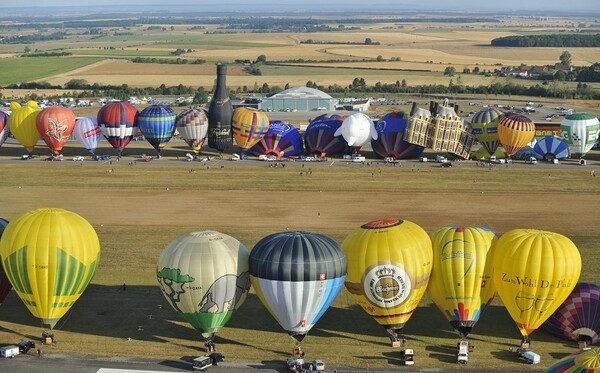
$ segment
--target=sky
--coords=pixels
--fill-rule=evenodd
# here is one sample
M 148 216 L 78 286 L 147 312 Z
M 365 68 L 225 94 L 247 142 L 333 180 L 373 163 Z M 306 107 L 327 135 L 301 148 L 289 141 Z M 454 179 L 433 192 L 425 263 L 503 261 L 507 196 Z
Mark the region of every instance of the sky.
M 246 9 L 253 8 L 268 10 L 325 10 L 374 11 L 389 9 L 401 10 L 406 9 L 416 10 L 421 9 L 451 10 L 460 11 L 500 11 L 539 10 L 600 13 L 600 1 L 596 0 L 504 0 L 498 1 L 476 0 L 434 0 L 424 1 L 414 0 L 410 1 L 402 0 L 255 0 L 223 0 L 219 1 L 187 0 L 172 0 L 167 3 L 177 4 L 201 11 L 225 11 L 232 8 L 239 11 Z M 115 12 L 114 6 L 119 4 L 136 5 L 146 8 L 150 3 L 165 6 L 166 1 L 147 0 L 19 0 L 12 6 L 19 7 L 50 7 L 60 6 L 64 7 L 91 6 L 112 6 L 107 11 Z

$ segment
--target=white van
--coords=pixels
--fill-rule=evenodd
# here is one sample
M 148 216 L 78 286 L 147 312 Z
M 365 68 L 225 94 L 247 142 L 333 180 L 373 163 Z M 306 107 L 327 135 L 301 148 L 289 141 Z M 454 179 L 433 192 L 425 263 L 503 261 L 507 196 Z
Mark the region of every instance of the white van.
M 467 364 L 468 362 L 469 346 L 469 342 L 465 340 L 461 340 L 458 344 L 457 362 L 461 364 Z
M 19 355 L 19 347 L 15 345 L 11 345 L 9 346 L 5 346 L 0 348 L 0 357 L 3 358 L 11 358 L 15 356 Z
M 352 157 L 352 162 L 356 162 L 361 163 L 366 161 L 366 158 L 363 156 L 359 154 L 353 154 Z
M 540 355 L 536 353 L 531 351 L 527 351 L 521 348 L 520 347 L 517 351 L 518 356 L 525 361 L 530 364 L 536 364 L 540 363 L 541 359 L 540 360 Z

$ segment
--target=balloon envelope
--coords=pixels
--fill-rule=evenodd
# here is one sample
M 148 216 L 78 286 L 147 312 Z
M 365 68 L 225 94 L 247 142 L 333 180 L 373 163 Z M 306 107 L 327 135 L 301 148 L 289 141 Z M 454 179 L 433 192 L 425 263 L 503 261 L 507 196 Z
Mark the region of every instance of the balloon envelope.
M 298 156 L 302 154 L 303 150 L 303 142 L 302 137 L 296 128 L 291 124 L 278 121 L 271 121 L 270 124 L 269 129 L 263 138 L 251 148 L 249 149 L 249 153 L 259 155 L 263 154 L 268 155 L 274 155 L 278 157 Z
M 270 123 L 266 114 L 257 110 L 252 108 L 239 107 L 234 110 L 232 120 L 232 127 L 233 135 L 237 145 L 244 150 L 249 149 L 260 140 L 268 131 Z
M 1 255 L 0 258 L 0 306 L 10 291 L 12 286 L 5 272 L 1 263 Z M 1 239 L 3 232 L 7 225 L 8 221 L 0 217 L 0 239 Z
M 77 120 L 73 132 L 74 137 L 78 141 L 93 155 L 94 155 L 99 142 L 102 137 L 102 132 L 100 128 L 97 123 L 97 117 L 82 117 Z
M 562 122 L 560 127 L 566 141 L 569 146 L 571 153 L 580 157 L 583 157 L 586 153 L 590 151 L 599 138 L 600 130 L 600 121 L 595 117 L 586 113 L 578 113 L 576 114 L 568 115 Z
M 258 297 L 270 313 L 289 334 L 298 342 L 302 340 L 306 334 L 316 323 L 339 294 L 346 276 L 346 260 L 344 254 L 336 241 L 322 234 L 303 232 L 282 232 L 269 235 L 261 239 L 250 252 L 249 265 L 251 280 Z
M 582 350 L 570 356 L 565 357 L 552 365 L 544 372 L 546 373 L 589 373 L 600 372 L 600 348 L 593 348 Z
M 500 116 L 498 123 L 498 135 L 503 147 L 508 155 L 511 156 L 517 152 L 520 149 L 528 144 L 533 139 L 535 132 L 535 126 L 532 120 L 524 116 L 513 113 L 507 113 Z
M 493 249 L 496 241 L 496 235 L 489 228 L 477 226 L 471 227 L 442 227 L 431 234 L 433 249 L 433 264 L 427 292 L 430 298 L 462 338 L 466 337 L 479 319 L 482 313 L 495 297 L 495 288 L 491 278 Z
M 562 304 L 549 318 L 545 325 L 545 329 L 552 334 L 565 339 L 576 341 L 585 341 L 592 344 L 600 341 L 600 286 L 589 283 L 578 283 L 569 296 Z
M 406 129 L 409 118 L 405 113 L 401 112 L 392 112 L 385 115 L 376 125 L 377 139 L 372 139 L 371 144 L 373 151 L 379 156 L 383 158 L 392 157 L 399 159 L 417 158 L 424 152 L 424 147 L 408 143 L 405 140 Z
M 76 118 L 72 110 L 62 106 L 51 106 L 43 109 L 37 116 L 36 121 L 37 130 L 47 145 L 54 154 L 59 154 L 71 135 L 75 126 Z
M 196 154 L 198 154 L 207 136 L 208 128 L 208 119 L 204 110 L 193 108 L 182 111 L 177 117 L 175 125 L 179 134 L 192 150 Z
M 0 146 L 4 143 L 9 134 L 8 121 L 8 114 L 3 111 L 0 111 Z
M 342 136 L 335 136 L 334 134 L 344 121 L 344 117 L 335 114 L 329 117 L 324 114 L 314 119 L 307 127 L 304 136 L 304 142 L 306 149 L 309 154 L 315 154 L 321 157 L 328 155 L 347 153 L 348 149 L 348 145 Z
M 345 118 L 341 125 L 334 134 L 334 136 L 341 136 L 345 139 L 349 146 L 359 148 L 366 144 L 371 140 L 376 140 L 378 135 L 373 122 L 370 117 L 363 113 L 355 113 Z
M 9 223 L 0 242 L 0 255 L 4 269 L 15 291 L 33 315 L 41 319 L 43 325 L 52 328 L 82 294 L 92 278 L 99 261 L 100 249 L 98 237 L 92 226 L 78 214 L 57 208 L 42 208 L 21 214 Z
M 188 233 L 171 242 L 162 252 L 158 261 L 157 278 L 162 292 L 168 302 L 182 318 L 188 322 L 206 338 L 210 339 L 231 317 L 244 301 L 250 288 L 248 269 L 248 250 L 239 240 L 222 233 L 208 230 Z
M 491 107 L 486 109 L 485 109 L 478 112 L 471 118 L 471 125 L 472 133 L 489 154 L 494 154 L 500 143 L 498 135 L 498 120 L 503 113 Z
M 499 239 L 496 244 L 493 256 L 494 273 L 493 278 L 497 291 L 509 313 L 517 325 L 523 337 L 527 337 L 543 323 L 560 305 L 568 296 L 578 281 L 581 270 L 581 259 L 579 251 L 572 241 L 561 234 L 545 231 L 529 229 L 516 229 L 504 233 Z
M 102 133 L 107 140 L 118 152 L 118 156 L 120 157 L 123 149 L 128 145 L 138 129 L 138 112 L 136 108 L 127 102 L 112 102 L 105 105 L 98 111 L 97 118 L 98 124 L 102 131 Z
M 142 133 L 148 142 L 160 153 L 161 149 L 169 142 L 173 135 L 175 130 L 176 113 L 173 109 L 167 106 L 159 105 L 152 105 L 142 110 L 138 117 L 138 125 Z
M 555 136 L 544 136 L 536 142 L 533 148 L 534 155 L 537 159 L 544 160 L 549 160 L 556 159 L 561 160 L 565 159 L 569 157 L 569 148 L 566 142 L 562 138 Z
M 359 305 L 381 325 L 388 331 L 393 339 L 397 339 L 399 333 L 414 311 L 426 290 L 432 266 L 432 245 L 428 234 L 416 224 L 406 220 L 388 219 L 369 222 L 349 234 L 342 244 L 348 263 L 348 272 L 345 286 Z
M 36 119 L 41 109 L 40 109 L 35 101 L 29 101 L 27 105 L 23 106 L 16 102 L 11 102 L 10 107 L 12 112 L 8 120 L 9 127 L 12 134 L 26 150 L 30 153 L 32 152 L 40 137 L 36 124 Z

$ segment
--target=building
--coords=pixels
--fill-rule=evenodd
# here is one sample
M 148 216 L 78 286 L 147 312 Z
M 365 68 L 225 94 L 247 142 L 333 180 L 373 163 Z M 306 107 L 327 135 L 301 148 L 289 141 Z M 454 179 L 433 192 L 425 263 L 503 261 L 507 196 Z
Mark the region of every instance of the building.
M 265 111 L 314 111 L 318 110 L 325 111 L 334 111 L 335 107 L 339 100 L 333 98 L 329 95 L 319 90 L 306 87 L 295 87 L 283 91 L 270 97 L 263 98 L 258 108 Z

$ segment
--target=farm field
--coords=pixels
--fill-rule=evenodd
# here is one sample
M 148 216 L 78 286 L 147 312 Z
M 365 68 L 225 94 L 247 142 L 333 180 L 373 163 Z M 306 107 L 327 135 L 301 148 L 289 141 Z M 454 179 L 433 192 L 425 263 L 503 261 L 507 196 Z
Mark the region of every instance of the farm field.
M 98 233 L 102 247 L 100 265 L 90 286 L 68 314 L 56 325 L 57 346 L 42 346 L 43 353 L 88 353 L 104 356 L 136 356 L 171 359 L 188 359 L 199 354 L 200 335 L 178 317 L 163 298 L 155 276 L 157 259 L 164 246 L 179 236 L 193 230 L 214 229 L 238 238 L 250 249 L 262 237 L 275 231 L 302 230 L 324 233 L 341 242 L 350 231 L 371 220 L 392 217 L 411 220 L 430 232 L 444 225 L 486 225 L 500 234 L 514 228 L 535 228 L 559 232 L 573 239 L 583 256 L 582 281 L 600 282 L 598 270 L 600 237 L 598 203 L 600 179 L 590 177 L 590 167 L 505 168 L 463 167 L 448 169 L 406 164 L 402 167 L 333 167 L 323 164 L 288 163 L 285 169 L 231 162 L 183 163 L 174 156 L 185 149 L 177 141 L 160 161 L 133 164 L 131 156 L 113 164 L 92 162 L 48 162 L 0 163 L 1 216 L 10 219 L 31 208 L 55 206 L 77 212 L 91 222 Z M 341 366 L 394 368 L 398 365 L 398 352 L 390 347 L 385 331 L 358 308 L 345 289 L 301 344 L 310 358 L 322 358 L 330 367 Z M 517 346 L 521 336 L 498 298 L 480 320 L 469 339 L 477 346 L 469 362 L 469 369 L 541 371 L 557 359 L 575 351 L 576 345 L 550 336 L 540 328 L 532 336 L 534 350 L 542 355 L 542 363 L 535 367 L 519 362 L 508 348 Z M 294 345 L 252 292 L 246 302 L 216 337 L 217 348 L 231 361 L 259 363 L 285 361 Z M 404 329 L 408 344 L 416 349 L 416 368 L 456 369 L 455 345 L 458 337 L 426 297 Z M 21 338 L 38 339 L 42 329 L 13 292 L 0 308 L 0 340 L 18 342 Z M 17 150 L 0 148 L 0 161 L 14 159 Z M 132 153 L 149 147 L 132 143 Z M 310 166 L 312 175 L 298 176 Z

